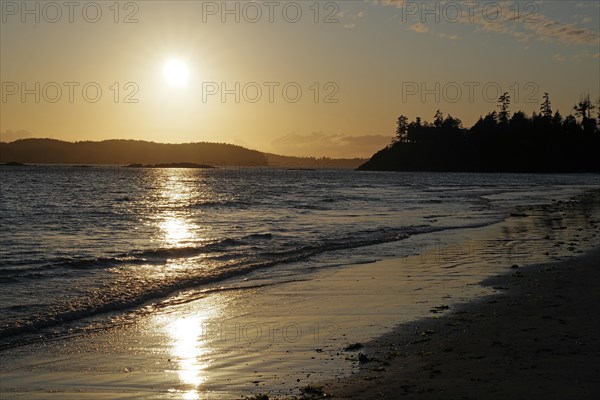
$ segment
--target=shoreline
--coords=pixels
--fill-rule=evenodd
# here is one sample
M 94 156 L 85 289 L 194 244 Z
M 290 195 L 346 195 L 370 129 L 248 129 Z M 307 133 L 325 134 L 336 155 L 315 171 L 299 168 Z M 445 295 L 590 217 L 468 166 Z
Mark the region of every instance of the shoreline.
M 445 368 L 423 363 L 423 353 L 440 351 L 434 346 L 445 326 L 424 324 L 440 323 L 492 296 L 510 296 L 504 288 L 528 281 L 531 267 L 508 270 L 525 276 L 508 278 L 516 281 L 481 286 L 482 279 L 502 273 L 514 263 L 532 265 L 558 258 L 557 265 L 571 265 L 571 255 L 591 250 L 600 233 L 599 190 L 592 190 L 565 202 L 519 208 L 504 221 L 490 226 L 430 234 L 425 238 L 416 236 L 399 243 L 403 246 L 427 245 L 425 253 L 314 271 L 302 279 L 273 285 L 246 286 L 243 279 L 234 287 L 162 308 L 151 308 L 132 319 L 115 320 L 115 328 L 66 337 L 47 343 L 38 343 L 4 351 L 0 374 L 3 396 L 10 398 L 110 399 L 127 397 L 172 399 L 229 398 L 267 394 L 272 399 L 301 399 L 301 389 L 322 382 L 325 392 L 349 398 L 373 398 L 381 392 L 392 399 L 402 394 L 437 398 L 440 389 L 410 383 L 394 386 L 410 365 L 422 365 L 415 373 L 425 371 L 436 378 L 450 375 Z M 382 362 L 360 363 L 358 353 L 343 350 L 355 342 L 368 343 L 361 351 L 368 357 L 391 363 L 385 366 Z M 456 324 L 469 324 L 469 332 L 481 318 L 477 314 L 458 314 Z M 442 347 L 444 362 L 455 361 L 451 356 L 458 345 Z M 379 389 L 361 396 L 355 390 Z M 414 346 L 421 346 L 421 353 L 411 353 Z M 485 342 L 485 346 L 502 346 L 503 340 L 497 344 Z M 479 385 L 477 381 L 467 381 L 466 385 Z M 402 345 L 407 351 L 397 350 Z
M 353 376 L 323 382 L 324 391 L 336 398 L 360 399 L 373 398 L 437 399 L 444 398 L 476 399 L 480 398 L 515 399 L 595 399 L 600 390 L 600 318 L 598 312 L 600 308 L 600 246 L 584 255 L 571 260 L 532 265 L 510 270 L 505 274 L 486 279 L 481 285 L 496 288 L 497 292 L 472 302 L 457 306 L 455 310 L 439 318 L 431 317 L 398 326 L 392 331 L 365 345 L 362 351 L 370 360 L 362 364 L 359 372 Z

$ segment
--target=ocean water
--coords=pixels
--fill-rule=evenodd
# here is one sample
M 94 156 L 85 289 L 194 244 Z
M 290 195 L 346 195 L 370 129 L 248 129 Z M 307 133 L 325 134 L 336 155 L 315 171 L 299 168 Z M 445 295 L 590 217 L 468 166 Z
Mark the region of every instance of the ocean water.
M 501 221 L 521 206 L 564 200 L 587 189 L 600 187 L 600 175 L 464 174 L 362 172 L 342 170 L 293 170 L 265 168 L 173 169 L 133 169 L 114 166 L 81 167 L 67 166 L 3 167 L 0 172 L 0 349 L 99 324 L 108 324 L 121 313 L 134 311 L 150 304 L 169 304 L 179 301 L 187 290 L 224 290 L 234 282 L 246 285 L 276 284 L 281 280 L 300 279 L 310 269 L 397 256 L 407 250 L 399 246 L 376 246 L 384 243 L 400 243 L 405 239 L 434 232 L 489 225 Z

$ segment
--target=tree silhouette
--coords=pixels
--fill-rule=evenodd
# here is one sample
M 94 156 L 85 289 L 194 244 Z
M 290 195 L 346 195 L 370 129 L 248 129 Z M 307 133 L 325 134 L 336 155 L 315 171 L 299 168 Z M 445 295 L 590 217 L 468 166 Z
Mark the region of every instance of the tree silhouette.
M 443 119 L 444 121 L 443 113 L 438 109 L 435 114 L 434 117 L 433 125 L 437 128 L 441 128 L 442 127 Z
M 578 133 L 581 131 L 580 127 L 577 122 L 576 117 L 570 114 L 565 118 L 565 119 L 563 123 L 563 127 L 566 133 Z
M 589 93 L 585 96 L 582 96 L 581 100 L 574 106 L 575 115 L 581 118 L 582 124 L 583 132 L 587 134 L 593 134 L 597 129 L 596 119 L 591 117 L 591 113 L 595 108 L 590 99 Z
M 404 115 L 400 115 L 397 120 L 396 139 L 398 141 L 403 142 L 407 141 L 408 129 L 409 122 L 408 118 Z
M 503 124 L 507 124 L 509 120 L 509 113 L 510 97 L 508 94 L 508 92 L 504 92 L 499 98 L 498 100 L 500 111 L 498 115 L 499 122 Z
M 582 96 L 581 100 L 572 108 L 575 110 L 575 115 L 582 118 L 582 120 L 591 118 L 591 111 L 596 107 L 591 103 L 589 93 L 588 95 Z
M 499 112 L 493 111 L 483 116 L 470 128 L 463 128 L 460 119 L 448 115 L 444 118 L 443 112 L 437 109 L 432 124 L 418 117 L 412 122 L 402 114 L 397 121 L 396 137 L 390 145 L 377 153 L 358 169 L 418 171 L 547 172 L 600 171 L 600 131 L 596 119 L 591 117 L 594 106 L 586 95 L 574 107 L 575 115 L 562 116 L 558 110 L 553 113 L 549 94 L 545 91 L 539 112 L 528 116 L 524 111 L 516 111 L 511 117 L 509 113 L 510 97 L 506 92 L 498 99 Z
M 563 121 L 562 115 L 560 114 L 558 110 L 557 110 L 552 118 L 552 125 L 556 127 L 559 126 L 561 126 Z
M 542 116 L 548 119 L 552 118 L 552 113 L 551 104 L 548 92 L 545 92 L 543 96 L 544 101 L 543 102 L 540 107 L 540 112 Z
M 449 114 L 443 121 L 441 125 L 442 128 L 447 130 L 456 129 L 460 129 L 462 126 L 462 122 L 459 118 L 454 118 Z

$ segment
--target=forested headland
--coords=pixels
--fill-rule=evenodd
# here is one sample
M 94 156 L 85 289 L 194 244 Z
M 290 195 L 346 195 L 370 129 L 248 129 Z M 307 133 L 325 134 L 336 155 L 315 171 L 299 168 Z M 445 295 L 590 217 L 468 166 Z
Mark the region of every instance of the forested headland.
M 505 92 L 498 100 L 497 109 L 482 117 L 470 128 L 463 127 L 461 120 L 450 115 L 445 115 L 439 110 L 434 114 L 433 122 L 422 121 L 419 117 L 412 121 L 402 114 L 397 120 L 396 135 L 390 145 L 373 155 L 371 159 L 357 169 L 361 170 L 416 171 L 514 172 L 600 172 L 600 98 L 596 107 L 588 96 L 583 96 L 573 108 L 574 113 L 563 117 L 559 111 L 553 111 L 549 94 L 545 93 L 538 112 L 528 115 L 521 110 L 510 114 L 510 96 Z

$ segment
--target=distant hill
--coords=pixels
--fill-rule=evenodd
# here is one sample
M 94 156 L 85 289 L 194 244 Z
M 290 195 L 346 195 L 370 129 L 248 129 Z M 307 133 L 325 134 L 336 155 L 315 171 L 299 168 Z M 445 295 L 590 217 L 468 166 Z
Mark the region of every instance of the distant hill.
M 291 157 L 265 153 L 230 144 L 201 142 L 197 143 L 169 144 L 135 140 L 118 140 L 69 142 L 52 139 L 23 139 L 8 143 L 0 143 L 0 163 L 15 162 L 34 164 L 117 164 L 121 165 L 140 164 L 148 165 L 153 164 L 191 163 L 218 166 L 271 166 L 295 168 L 355 168 L 366 160 L 360 159 L 338 159 Z

